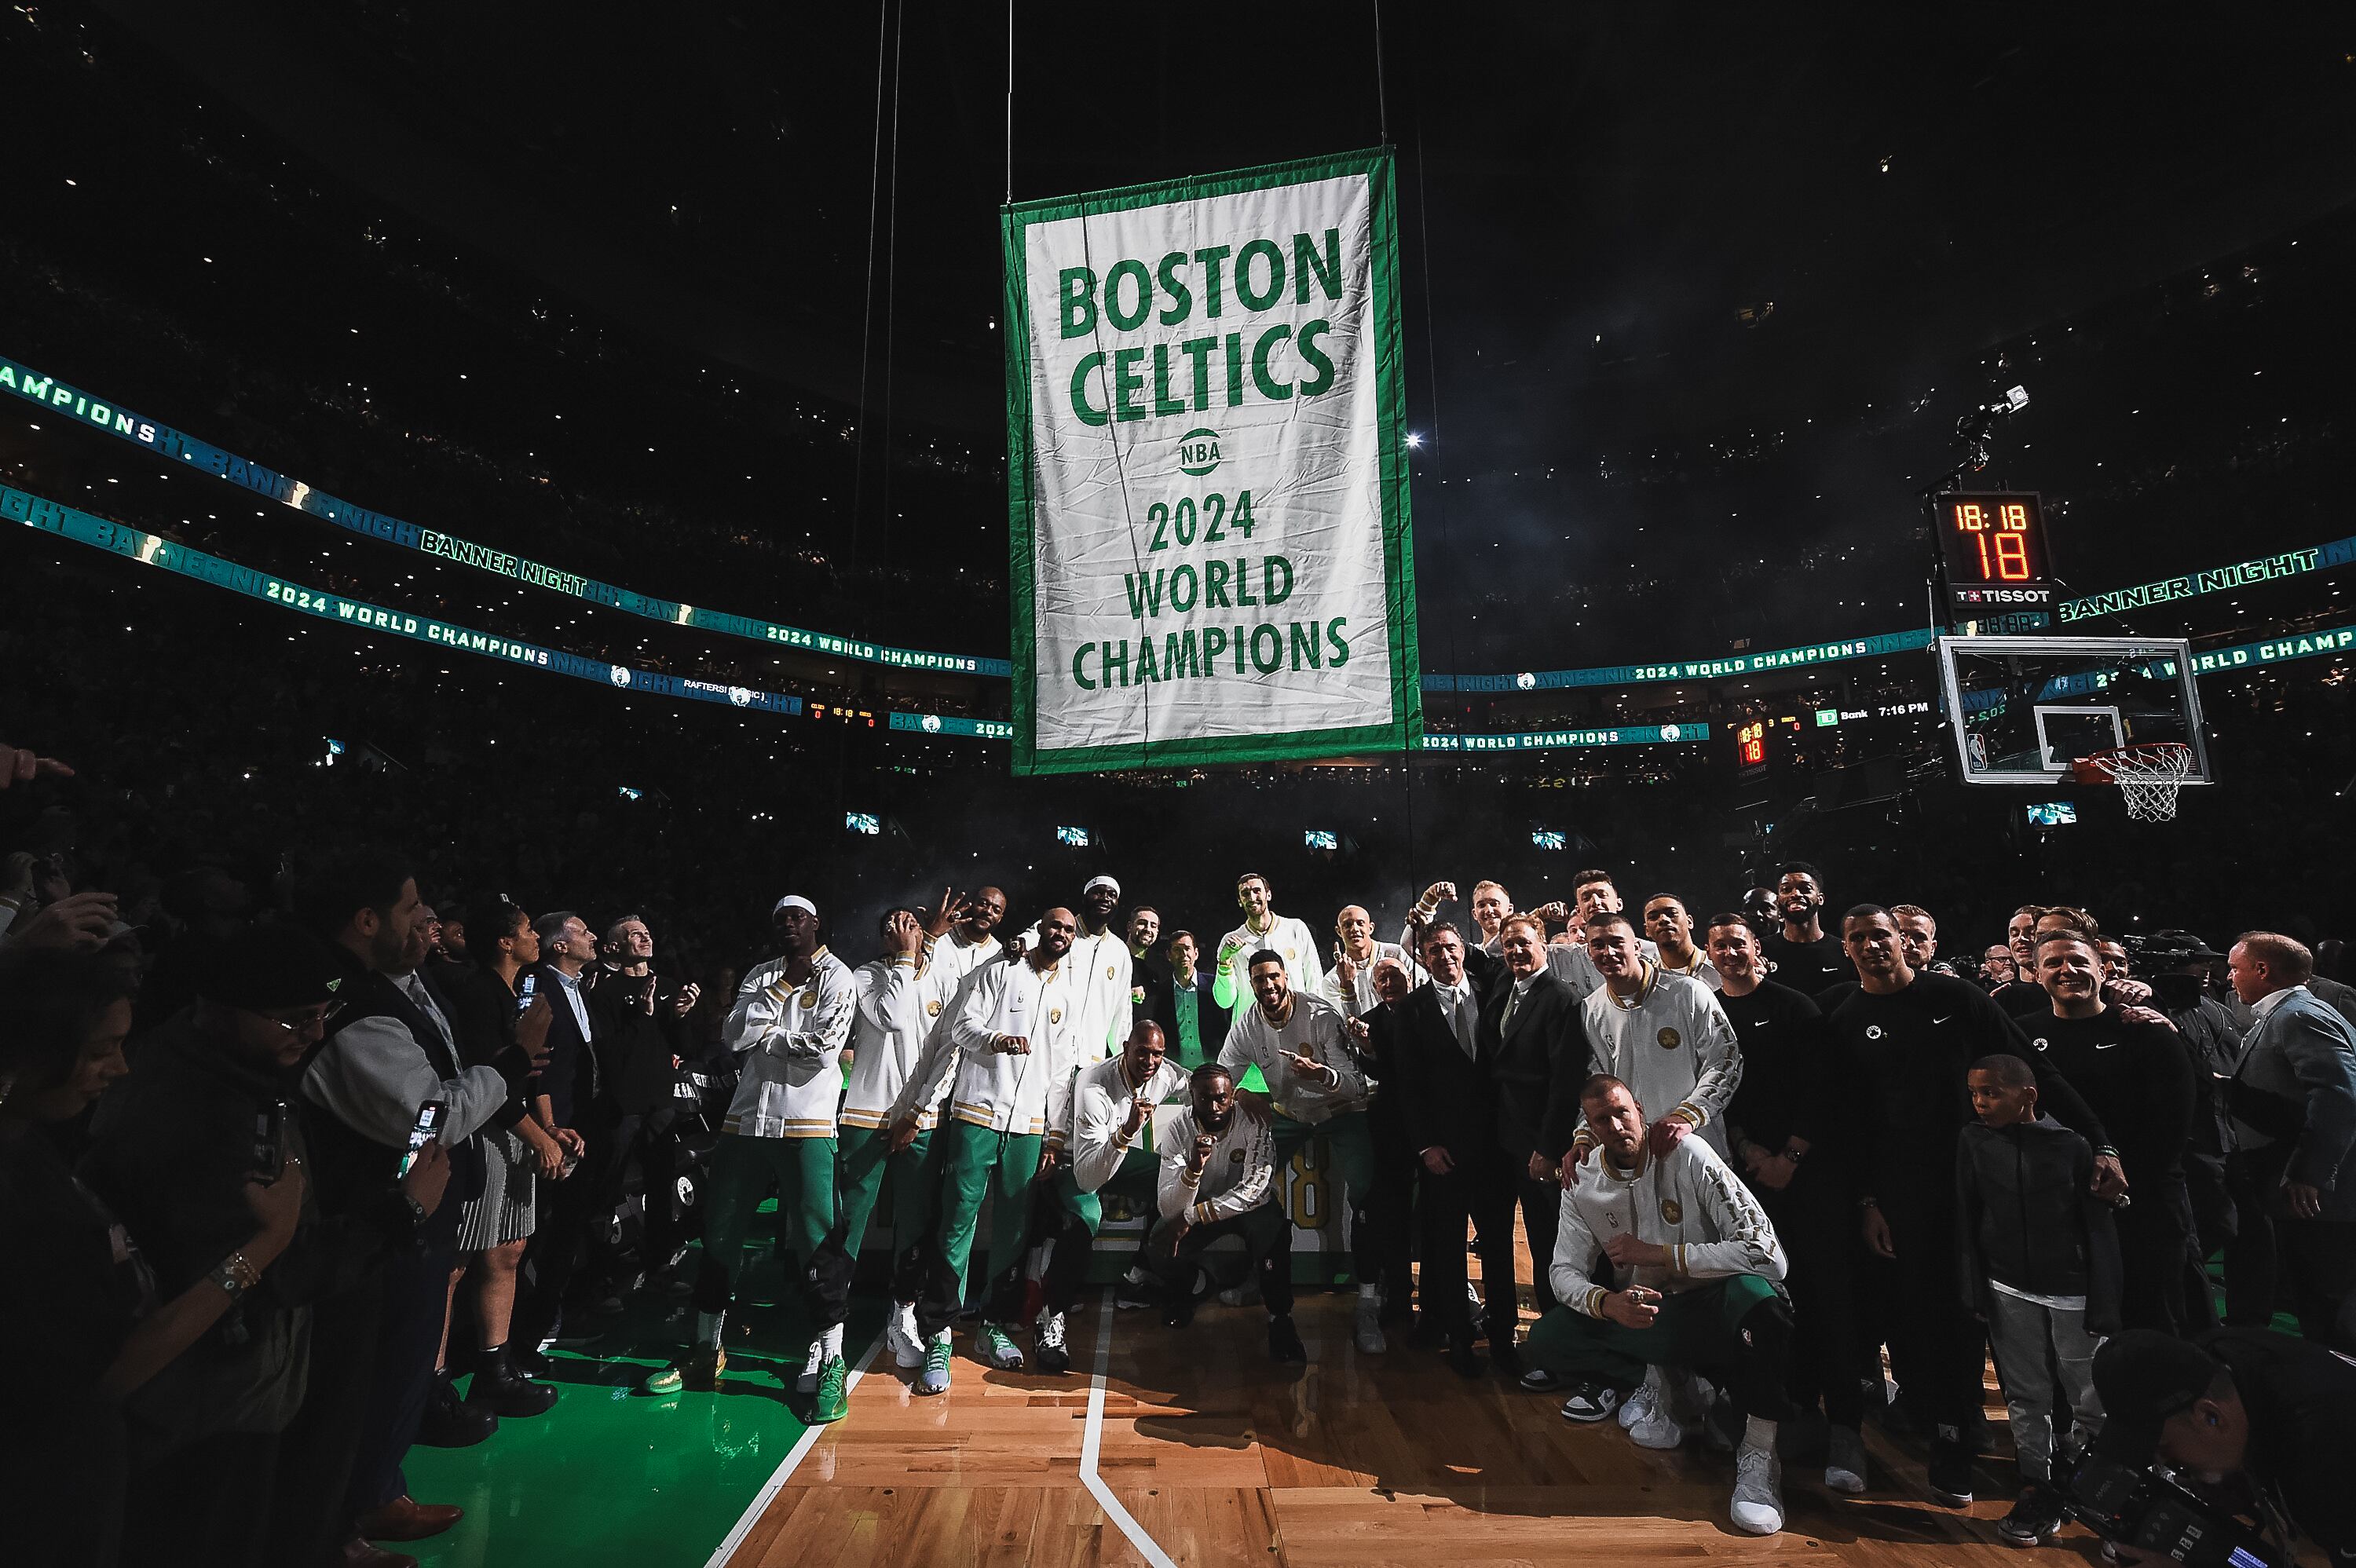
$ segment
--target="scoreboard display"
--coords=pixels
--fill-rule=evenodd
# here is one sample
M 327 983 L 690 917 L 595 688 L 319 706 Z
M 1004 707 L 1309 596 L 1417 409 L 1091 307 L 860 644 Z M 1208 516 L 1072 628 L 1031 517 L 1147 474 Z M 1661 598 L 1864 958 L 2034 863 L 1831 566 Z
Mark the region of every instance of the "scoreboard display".
M 2026 613 L 2050 613 L 2055 594 L 2039 496 L 2031 493 L 2003 492 L 1991 494 L 1943 494 L 1934 498 L 1934 521 L 1944 562 L 1950 613 L 1958 623 L 1981 623 Z

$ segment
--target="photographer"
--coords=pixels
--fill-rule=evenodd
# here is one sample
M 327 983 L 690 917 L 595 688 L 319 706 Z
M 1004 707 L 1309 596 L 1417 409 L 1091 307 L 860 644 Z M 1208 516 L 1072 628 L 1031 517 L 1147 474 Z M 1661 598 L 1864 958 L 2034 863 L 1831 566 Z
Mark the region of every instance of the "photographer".
M 2094 1460 L 2142 1469 L 2157 1460 L 2176 1469 L 2201 1496 L 2260 1524 L 2282 1563 L 2292 1560 L 2292 1535 L 2305 1537 L 2338 1564 L 2356 1564 L 2356 1363 L 2305 1341 L 2265 1330 L 2221 1329 L 2190 1343 L 2146 1329 L 2112 1338 L 2094 1357 L 2093 1380 L 2108 1418 L 2094 1449 Z M 2121 1543 L 2118 1556 L 2126 1563 L 2160 1562 L 2161 1555 Z

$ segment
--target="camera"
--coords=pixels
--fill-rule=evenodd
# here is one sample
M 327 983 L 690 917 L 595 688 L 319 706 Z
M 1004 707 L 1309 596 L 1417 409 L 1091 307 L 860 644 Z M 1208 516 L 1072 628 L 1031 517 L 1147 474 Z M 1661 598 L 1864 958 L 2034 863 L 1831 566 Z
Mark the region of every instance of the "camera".
M 2057 1455 L 2056 1469 L 2066 1512 L 2105 1540 L 2171 1560 L 2189 1568 L 2288 1568 L 2290 1559 L 2272 1546 L 2258 1530 L 2223 1506 L 2190 1490 L 2166 1466 L 2136 1467 L 2092 1456 L 2080 1459 L 2072 1469 Z

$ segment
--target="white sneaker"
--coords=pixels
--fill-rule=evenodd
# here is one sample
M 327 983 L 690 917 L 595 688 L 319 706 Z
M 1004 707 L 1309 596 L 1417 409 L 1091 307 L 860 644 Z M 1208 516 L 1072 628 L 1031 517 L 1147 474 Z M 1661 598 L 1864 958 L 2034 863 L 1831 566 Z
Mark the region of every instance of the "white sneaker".
M 810 1343 L 804 1366 L 796 1381 L 796 1390 L 798 1393 L 809 1394 L 816 1392 L 820 1371 L 827 1358 L 824 1339 L 819 1339 Z
M 1637 1424 L 1648 1418 L 1659 1407 L 1665 1389 L 1663 1369 L 1655 1366 L 1647 1369 L 1644 1380 L 1641 1386 L 1621 1404 L 1618 1413 L 1619 1424 L 1623 1430 L 1633 1430 Z
M 1866 1489 L 1866 1454 L 1860 1433 L 1857 1429 L 1833 1426 L 1828 1431 L 1825 1484 L 1828 1489 L 1846 1495 L 1861 1495 Z
M 1221 1289 L 1216 1292 L 1216 1299 L 1223 1305 L 1237 1307 L 1259 1304 L 1260 1294 L 1257 1280 L 1253 1279 L 1240 1285 Z
M 1387 1339 L 1380 1322 L 1381 1304 L 1377 1298 L 1361 1296 L 1356 1301 L 1355 1317 L 1355 1339 L 1357 1350 L 1366 1354 L 1381 1354 L 1387 1351 Z
M 1036 1321 L 1033 1339 L 1033 1360 L 1041 1371 L 1059 1375 L 1069 1371 L 1071 1362 L 1066 1341 L 1066 1327 L 1064 1314 L 1043 1308 Z
M 1628 1428 L 1631 1440 L 1640 1446 L 1663 1450 L 1673 1450 L 1682 1446 L 1687 1429 L 1670 1411 L 1670 1402 L 1664 1398 Z
M 900 1368 L 911 1371 L 923 1365 L 925 1358 L 925 1348 L 917 1328 L 915 1304 L 907 1302 L 895 1302 L 887 1318 L 886 1339 L 895 1363 Z
M 1737 1453 L 1736 1479 L 1730 1505 L 1730 1521 L 1739 1530 L 1757 1536 L 1781 1532 L 1785 1520 L 1780 1490 L 1780 1463 L 1770 1449 L 1745 1446 Z

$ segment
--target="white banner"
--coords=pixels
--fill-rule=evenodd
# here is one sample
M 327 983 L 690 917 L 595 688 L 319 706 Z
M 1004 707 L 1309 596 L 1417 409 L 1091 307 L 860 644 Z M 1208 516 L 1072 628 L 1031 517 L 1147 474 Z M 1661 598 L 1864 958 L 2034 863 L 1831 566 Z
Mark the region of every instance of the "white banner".
M 1012 208 L 1004 219 L 1010 321 L 1009 404 L 1016 772 L 1028 773 L 1335 755 L 1408 748 L 1421 732 L 1399 359 L 1392 164 L 1387 150 Z

